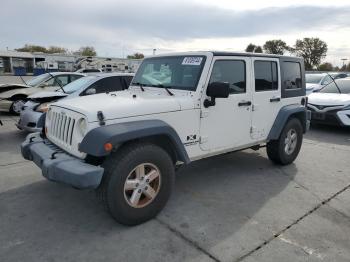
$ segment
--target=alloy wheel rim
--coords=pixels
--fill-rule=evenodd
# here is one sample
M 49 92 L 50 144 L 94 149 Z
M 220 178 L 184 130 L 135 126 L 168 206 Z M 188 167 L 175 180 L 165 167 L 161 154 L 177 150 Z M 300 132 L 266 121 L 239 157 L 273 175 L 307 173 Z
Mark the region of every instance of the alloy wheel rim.
M 284 146 L 285 144 L 284 148 L 285 152 L 287 155 L 291 155 L 294 151 L 296 147 L 298 138 L 297 136 L 297 132 L 293 129 L 290 129 L 287 133 L 286 138 L 285 136 Z
M 16 113 L 20 113 L 21 110 L 24 105 L 24 104 L 23 100 L 18 100 L 14 102 L 13 105 L 13 111 Z
M 161 184 L 161 175 L 159 169 L 154 165 L 150 163 L 142 163 L 133 169 L 129 174 L 126 179 L 124 186 L 124 196 L 127 203 L 131 206 L 135 208 L 140 208 L 144 207 L 148 205 L 155 199 L 159 192 Z

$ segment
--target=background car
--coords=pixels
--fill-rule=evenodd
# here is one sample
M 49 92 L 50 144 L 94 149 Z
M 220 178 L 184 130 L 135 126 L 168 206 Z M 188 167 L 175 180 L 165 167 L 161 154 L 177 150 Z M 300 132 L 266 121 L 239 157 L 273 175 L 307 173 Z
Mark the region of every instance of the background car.
M 101 69 L 91 68 L 83 68 L 79 69 L 75 72 L 78 73 L 102 73 L 102 70 Z
M 57 90 L 66 85 L 86 75 L 80 73 L 62 72 L 54 72 L 52 73 L 46 73 L 33 78 L 27 82 L 22 84 L 5 84 L 0 86 L 0 110 L 4 111 L 8 111 L 11 113 L 19 114 L 24 104 L 27 100 L 28 96 L 41 91 L 53 91 Z
M 31 132 L 36 132 L 41 130 L 37 127 L 37 123 L 41 115 L 48 110 L 48 105 L 61 99 L 67 99 L 82 96 L 123 90 L 128 88 L 134 75 L 130 73 L 102 73 L 100 74 L 90 75 L 82 78 L 63 87 L 62 90 L 55 92 L 40 92 L 28 97 L 30 101 L 26 102 L 21 112 L 19 121 L 16 125 L 19 129 Z
M 343 79 L 337 79 L 333 82 L 323 88 L 316 93 L 313 93 L 308 96 L 308 107 L 312 114 L 311 122 L 316 123 L 331 124 L 333 125 L 350 126 L 350 78 L 345 78 Z
M 316 92 L 326 85 L 333 81 L 333 79 L 337 79 L 349 77 L 350 75 L 349 73 L 343 72 L 322 72 L 324 73 L 318 72 L 308 72 L 305 74 L 306 80 L 306 93 L 309 94 L 313 92 Z

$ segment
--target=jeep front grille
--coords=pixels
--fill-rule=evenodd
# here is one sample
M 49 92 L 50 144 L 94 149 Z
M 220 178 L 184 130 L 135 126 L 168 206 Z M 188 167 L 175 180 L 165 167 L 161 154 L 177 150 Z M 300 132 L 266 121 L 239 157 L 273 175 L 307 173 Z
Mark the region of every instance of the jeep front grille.
M 54 137 L 59 140 L 66 144 L 72 145 L 72 140 L 73 132 L 76 120 L 71 117 L 59 112 L 53 112 L 52 117 L 50 133 L 52 137 Z
M 79 151 L 78 146 L 82 139 L 82 137 L 80 133 L 77 129 L 79 119 L 84 118 L 84 115 L 67 109 L 55 106 L 51 106 L 47 116 L 46 121 L 47 132 L 46 134 L 48 139 L 57 146 L 67 152 L 80 158 L 84 158 L 85 154 Z

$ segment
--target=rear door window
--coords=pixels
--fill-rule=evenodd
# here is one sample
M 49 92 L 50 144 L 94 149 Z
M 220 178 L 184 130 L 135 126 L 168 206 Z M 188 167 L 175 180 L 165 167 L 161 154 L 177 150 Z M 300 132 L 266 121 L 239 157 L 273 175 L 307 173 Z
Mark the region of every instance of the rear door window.
M 124 85 L 124 89 L 127 89 L 129 86 L 133 78 L 133 76 L 123 76 L 122 79 Z
M 254 63 L 255 85 L 255 91 L 258 92 L 264 91 L 277 90 L 278 88 L 278 77 L 277 62 L 271 61 L 255 61 Z
M 121 81 L 121 77 L 117 76 L 113 76 L 115 77 L 107 77 L 100 80 L 99 80 L 93 84 L 92 85 L 90 88 L 94 88 L 96 89 L 96 93 L 101 93 L 117 91 L 125 89 L 122 87 L 125 87 L 124 86 Z

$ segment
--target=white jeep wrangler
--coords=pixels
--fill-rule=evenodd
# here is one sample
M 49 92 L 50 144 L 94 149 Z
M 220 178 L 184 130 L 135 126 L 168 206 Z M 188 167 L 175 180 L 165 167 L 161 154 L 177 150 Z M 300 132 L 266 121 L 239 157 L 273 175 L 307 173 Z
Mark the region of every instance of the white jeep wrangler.
M 243 53 L 209 52 L 191 52 L 157 56 L 144 59 L 137 72 L 129 89 L 124 91 L 100 94 L 63 101 L 51 105 L 45 118 L 40 121 L 44 132 L 29 135 L 21 147 L 23 157 L 36 163 L 42 170 L 43 175 L 50 180 L 65 183 L 77 188 L 95 188 L 98 194 L 105 203 L 112 216 L 120 223 L 130 225 L 138 224 L 153 218 L 165 206 L 174 185 L 176 166 L 207 157 L 248 148 L 257 149 L 266 145 L 268 156 L 273 162 L 284 165 L 289 164 L 295 160 L 301 147 L 303 134 L 308 130 L 310 115 L 306 108 L 304 64 L 302 59 L 292 57 Z

